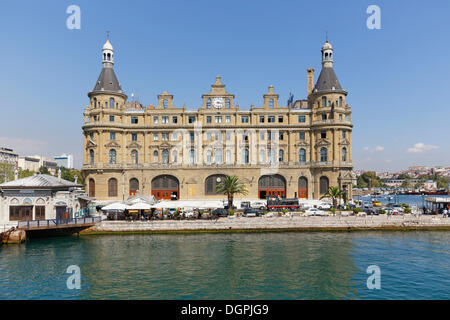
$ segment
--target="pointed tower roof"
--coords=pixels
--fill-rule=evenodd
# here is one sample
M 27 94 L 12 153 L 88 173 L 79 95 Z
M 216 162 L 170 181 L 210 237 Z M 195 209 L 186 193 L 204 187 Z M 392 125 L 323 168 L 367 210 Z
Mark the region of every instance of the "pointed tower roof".
M 114 93 L 126 96 L 122 91 L 120 84 L 114 71 L 114 51 L 113 47 L 111 43 L 108 39 L 102 48 L 102 70 L 95 84 L 94 88 L 89 94 L 89 95 L 97 93 L 106 93 L 104 92 Z
M 321 50 L 322 54 L 322 69 L 319 76 L 314 88 L 313 93 L 324 91 L 340 91 L 346 93 L 342 88 L 333 68 L 333 57 L 334 59 L 333 49 L 332 45 L 326 40 Z

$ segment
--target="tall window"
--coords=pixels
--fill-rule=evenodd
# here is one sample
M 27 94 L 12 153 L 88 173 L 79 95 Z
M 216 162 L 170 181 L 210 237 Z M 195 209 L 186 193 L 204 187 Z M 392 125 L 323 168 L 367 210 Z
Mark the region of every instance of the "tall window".
M 259 153 L 259 159 L 260 163 L 265 163 L 265 151 L 266 153 L 265 149 L 261 149 Z
M 163 101 L 163 108 L 166 109 L 168 108 L 168 102 L 165 98 Z
M 226 99 L 226 108 L 230 108 L 230 99 Z
M 339 107 L 342 107 L 343 99 L 342 97 L 339 97 L 339 104 L 338 102 Z
M 276 163 L 275 162 L 275 153 L 273 149 L 269 149 L 268 152 L 268 160 L 270 164 Z
M 347 151 L 346 147 L 343 147 L 342 150 L 342 161 L 345 162 L 347 161 Z
M 323 97 L 322 98 L 322 107 L 326 107 L 326 102 L 327 100 L 325 96 Z
M 115 102 L 114 98 L 110 98 L 110 108 L 114 108 L 115 106 Z
M 191 164 L 195 164 L 195 153 L 194 149 L 191 149 L 189 152 L 189 163 Z
M 165 148 L 162 152 L 162 163 L 164 164 L 168 164 L 169 162 L 169 151 L 166 149 Z
M 206 155 L 206 162 L 207 164 L 211 164 L 212 160 L 212 154 L 211 150 L 207 150 Z
M 299 139 L 301 140 L 305 140 L 305 132 L 301 131 L 300 133 L 299 131 Z
M 323 162 L 327 162 L 327 148 L 323 147 L 320 150 L 320 161 Z
M 248 164 L 249 162 L 249 151 L 248 149 L 244 149 L 242 156 L 243 156 L 243 160 L 242 158 L 244 164 Z
M 211 99 L 208 99 L 207 102 L 207 107 L 208 109 L 211 108 Z
M 116 139 L 116 136 L 115 132 L 110 132 L 110 139 L 111 141 Z
M 271 99 L 269 101 L 269 108 L 273 108 L 274 106 L 274 101 L 275 100 Z
M 117 179 L 113 178 L 112 178 L 108 180 L 108 196 L 111 197 L 116 197 L 117 195 L 117 189 L 118 191 L 117 183 Z
M 283 162 L 284 160 L 284 150 L 280 149 L 279 152 L 279 162 Z
M 132 135 L 132 141 L 137 141 L 137 135 L 138 134 L 134 133 Z
M 131 155 L 132 163 L 134 164 L 138 164 L 138 152 L 137 150 L 133 150 L 131 151 Z
M 327 177 L 323 176 L 320 179 L 320 194 L 324 194 L 328 192 L 329 186 L 329 179 Z
M 241 122 L 244 123 L 248 123 L 249 121 L 249 117 L 247 116 L 241 116 Z
M 153 162 L 158 163 L 159 159 L 158 151 L 156 149 L 153 153 Z
M 177 150 L 173 150 L 172 155 L 172 163 L 177 163 L 178 161 L 178 154 Z
M 231 163 L 231 152 L 230 150 L 226 150 L 226 163 L 229 164 Z
M 92 179 L 89 179 L 89 197 L 95 197 L 95 183 L 94 179 L 90 178 Z
M 109 163 L 112 164 L 116 164 L 116 151 L 115 149 L 111 149 L 109 152 Z
M 91 149 L 89 153 L 90 157 L 90 164 L 93 165 L 95 161 L 94 154 L 95 156 L 94 150 Z
M 215 163 L 218 164 L 222 164 L 222 149 L 217 149 L 215 153 Z
M 93 99 L 94 107 L 95 108 L 97 108 L 97 98 L 95 98 Z
M 299 151 L 299 162 L 301 163 L 305 163 L 306 161 L 306 150 L 302 148 Z

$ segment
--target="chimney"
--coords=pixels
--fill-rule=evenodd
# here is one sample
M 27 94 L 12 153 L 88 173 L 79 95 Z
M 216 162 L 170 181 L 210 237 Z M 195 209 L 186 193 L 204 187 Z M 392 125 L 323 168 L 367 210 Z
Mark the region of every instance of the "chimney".
M 314 86 L 314 69 L 312 68 L 308 68 L 307 71 L 307 96 L 308 96 L 312 93 Z

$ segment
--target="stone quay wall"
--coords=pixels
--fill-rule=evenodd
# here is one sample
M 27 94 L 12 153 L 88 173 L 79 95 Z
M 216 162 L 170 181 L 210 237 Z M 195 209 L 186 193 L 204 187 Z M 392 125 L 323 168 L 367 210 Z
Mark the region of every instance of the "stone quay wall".
M 181 232 L 217 232 L 288 231 L 328 231 L 369 230 L 450 230 L 450 218 L 443 218 L 440 216 L 365 216 L 350 216 L 346 217 L 340 216 L 319 217 L 319 216 L 304 217 L 298 216 L 285 216 L 281 217 L 247 217 L 220 218 L 217 220 L 166 220 L 144 221 L 103 221 L 81 233 L 87 234 L 92 233 L 162 233 Z

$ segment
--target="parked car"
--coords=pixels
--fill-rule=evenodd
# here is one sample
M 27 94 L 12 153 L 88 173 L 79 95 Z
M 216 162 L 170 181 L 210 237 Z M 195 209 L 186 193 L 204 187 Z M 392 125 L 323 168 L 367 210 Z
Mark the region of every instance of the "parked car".
M 182 210 L 181 212 L 181 216 L 185 218 L 193 218 L 195 215 L 193 211 Z
M 305 213 L 306 216 L 324 216 L 329 214 L 322 210 L 320 210 L 317 208 L 311 208 L 305 211 Z
M 332 204 L 326 203 L 321 203 L 318 207 L 318 209 L 323 210 L 330 210 L 332 206 L 330 205 Z
M 261 202 L 254 202 L 250 204 L 250 208 L 258 209 L 263 210 L 267 207 L 266 206 L 265 203 Z
M 257 217 L 262 215 L 264 213 L 261 210 L 252 208 L 247 208 L 249 209 L 245 209 L 243 213 L 243 216 L 248 217 L 253 217 L 257 216 Z
M 228 211 L 226 209 L 218 208 L 214 210 L 213 210 L 211 214 L 212 216 L 217 218 L 218 217 L 227 217 L 228 215 Z

